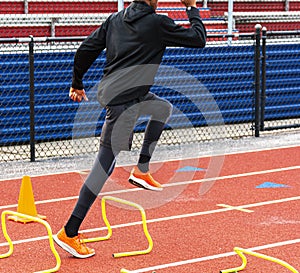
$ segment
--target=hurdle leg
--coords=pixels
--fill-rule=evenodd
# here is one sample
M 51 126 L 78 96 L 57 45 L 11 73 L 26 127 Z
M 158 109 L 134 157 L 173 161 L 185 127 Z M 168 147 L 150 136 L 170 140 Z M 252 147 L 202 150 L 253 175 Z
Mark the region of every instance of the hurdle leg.
M 110 224 L 107 218 L 106 211 L 106 199 L 104 196 L 101 201 L 101 207 L 102 217 L 105 224 L 108 230 L 108 232 L 106 236 L 90 238 L 83 239 L 83 242 L 87 243 L 92 242 L 96 242 L 110 239 L 110 238 L 112 235 L 112 229 Z
M 47 230 L 49 240 L 50 248 L 56 259 L 56 266 L 53 268 L 41 271 L 34 272 L 37 273 L 46 273 L 55 272 L 59 270 L 61 263 L 61 259 L 54 246 L 53 236 L 51 228 L 49 224 L 45 221 L 40 218 L 24 214 L 17 212 L 6 210 L 4 211 L 3 211 L 1 216 L 2 228 L 4 236 L 6 239 L 9 245 L 9 250 L 6 254 L 0 255 L 0 258 L 4 258 L 8 257 L 12 254 L 13 250 L 13 244 L 7 232 L 6 223 L 5 218 L 6 220 L 6 215 L 11 215 L 15 216 L 19 218 L 22 218 L 30 220 L 34 222 L 37 222 L 43 225 L 44 225 Z
M 8 252 L 5 253 L 0 255 L 0 259 L 9 257 L 13 252 L 14 247 L 12 241 L 9 236 L 7 232 L 6 223 L 6 214 L 8 213 L 7 211 L 3 211 L 1 215 L 1 222 L 3 234 L 9 245 L 9 249 Z
M 147 249 L 143 250 L 126 252 L 119 253 L 115 253 L 114 252 L 113 257 L 118 258 L 116 257 L 121 257 L 137 255 L 145 254 L 150 253 L 153 247 L 153 242 L 151 237 L 148 231 L 146 221 L 146 215 L 144 209 L 138 204 L 122 199 L 110 196 L 104 196 L 101 203 L 102 207 L 102 213 L 103 219 L 108 229 L 108 235 L 104 237 L 100 237 L 84 239 L 84 242 L 95 242 L 103 240 L 110 238 L 112 234 L 112 230 L 106 214 L 106 200 L 108 200 L 112 201 L 126 205 L 137 208 L 140 212 L 142 217 L 142 221 L 143 229 L 145 235 L 148 241 L 149 245 Z
M 222 273 L 238 272 L 246 268 L 247 260 L 244 254 L 250 255 L 255 257 L 270 261 L 278 264 L 286 268 L 292 272 L 295 273 L 299 273 L 297 270 L 286 262 L 282 260 L 269 256 L 255 252 L 241 248 L 237 247 L 235 247 L 234 250 L 242 259 L 242 265 L 239 267 L 223 270 L 219 271 Z
M 120 273 L 130 273 L 133 272 L 126 269 L 122 268 L 120 271 Z

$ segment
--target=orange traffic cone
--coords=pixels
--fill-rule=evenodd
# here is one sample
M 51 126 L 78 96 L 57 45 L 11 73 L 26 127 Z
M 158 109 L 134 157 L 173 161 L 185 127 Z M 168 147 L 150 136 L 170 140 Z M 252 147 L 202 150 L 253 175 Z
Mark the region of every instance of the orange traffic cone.
M 27 215 L 40 218 L 42 219 L 46 219 L 46 216 L 40 215 L 37 212 L 35 204 L 33 192 L 32 187 L 31 180 L 29 176 L 24 176 L 22 180 L 22 182 L 19 195 L 17 212 Z M 8 219 L 13 221 L 25 223 L 31 222 L 33 221 L 26 218 L 15 216 L 9 216 Z

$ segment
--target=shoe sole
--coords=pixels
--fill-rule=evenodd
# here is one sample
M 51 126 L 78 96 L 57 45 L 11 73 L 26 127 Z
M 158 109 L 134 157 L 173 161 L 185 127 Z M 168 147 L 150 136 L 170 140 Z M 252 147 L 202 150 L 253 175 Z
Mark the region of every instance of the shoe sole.
M 138 178 L 137 178 L 131 174 L 128 180 L 131 184 L 138 187 L 143 188 L 147 190 L 158 191 L 162 191 L 163 189 L 164 188 L 155 187 L 150 185 L 143 180 Z
M 67 244 L 62 241 L 59 239 L 58 239 L 57 235 L 53 235 L 53 238 L 56 244 L 69 253 L 75 257 L 78 258 L 82 259 L 91 257 L 92 256 L 96 254 L 94 253 L 84 255 L 80 254 L 74 249 Z

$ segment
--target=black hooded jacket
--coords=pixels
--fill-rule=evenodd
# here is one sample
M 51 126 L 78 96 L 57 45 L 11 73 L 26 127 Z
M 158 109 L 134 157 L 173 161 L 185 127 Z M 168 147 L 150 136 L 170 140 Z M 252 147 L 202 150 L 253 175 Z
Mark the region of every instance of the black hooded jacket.
M 197 8 L 191 7 L 187 8 L 187 14 L 192 27 L 185 28 L 176 24 L 172 19 L 164 15 L 156 14 L 154 9 L 144 2 L 134 1 L 125 9 L 109 16 L 107 20 L 96 30 L 92 34 L 86 38 L 78 49 L 75 56 L 74 65 L 72 87 L 78 89 L 83 89 L 82 79 L 84 75 L 102 51 L 106 48 L 106 64 L 104 70 L 104 74 L 99 87 L 98 99 L 102 105 L 112 105 L 121 104 L 130 101 L 146 94 L 149 90 L 153 82 L 156 72 L 161 61 L 166 47 L 188 47 L 201 48 L 205 46 L 206 40 L 206 31 L 201 19 Z

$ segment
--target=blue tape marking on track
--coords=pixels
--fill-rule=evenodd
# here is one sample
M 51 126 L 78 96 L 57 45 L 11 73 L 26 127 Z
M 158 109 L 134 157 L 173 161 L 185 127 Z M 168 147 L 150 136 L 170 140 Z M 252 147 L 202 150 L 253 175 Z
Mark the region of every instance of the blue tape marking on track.
M 194 167 L 192 166 L 186 166 L 182 168 L 181 168 L 175 171 L 178 172 L 182 172 L 197 171 L 206 171 L 206 169 Z
M 265 182 L 257 186 L 255 187 L 257 188 L 286 188 L 290 187 L 289 185 L 281 184 L 270 182 Z

